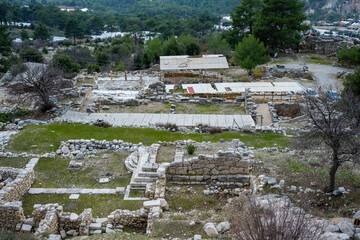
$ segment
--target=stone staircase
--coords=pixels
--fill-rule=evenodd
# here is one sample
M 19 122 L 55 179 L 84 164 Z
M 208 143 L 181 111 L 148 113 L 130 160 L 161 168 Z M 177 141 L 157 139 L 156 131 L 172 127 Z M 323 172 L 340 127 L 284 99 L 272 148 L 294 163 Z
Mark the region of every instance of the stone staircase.
M 138 150 L 136 150 L 128 156 L 125 160 L 125 165 L 128 170 L 128 171 L 133 172 L 137 167 L 139 157 L 138 154 L 139 154 Z
M 138 148 L 136 168 L 133 168 L 133 174 L 130 183 L 130 189 L 136 189 L 145 190 L 148 183 L 152 183 L 156 182 L 156 172 L 159 166 L 156 162 L 156 158 L 157 152 L 160 146 L 159 144 L 154 144 L 149 147 L 142 146 Z M 136 162 L 133 156 L 129 161 L 129 166 L 131 162 L 132 163 Z

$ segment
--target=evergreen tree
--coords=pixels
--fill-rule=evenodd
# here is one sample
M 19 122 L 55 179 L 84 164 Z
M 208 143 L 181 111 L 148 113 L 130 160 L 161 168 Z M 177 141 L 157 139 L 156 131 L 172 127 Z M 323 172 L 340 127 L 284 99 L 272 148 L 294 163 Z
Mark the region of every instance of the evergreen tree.
M 359 97 L 360 97 L 360 68 L 359 68 L 352 74 L 350 74 L 346 76 L 346 80 L 344 82 L 344 93 L 351 93 L 356 96 Z
M 50 35 L 49 30 L 47 26 L 40 22 L 35 28 L 34 33 L 34 39 L 37 40 L 45 41 L 49 40 L 51 36 Z
M 87 30 L 89 33 L 100 34 L 103 32 L 105 23 L 104 22 L 103 18 L 98 16 L 94 16 L 88 21 L 87 26 Z
M 76 42 L 76 38 L 82 38 L 84 35 L 83 28 L 79 25 L 78 21 L 74 20 L 75 19 L 70 19 L 66 25 L 65 30 L 65 36 L 68 38 L 73 38 L 74 44 L 75 46 Z
M 243 68 L 247 70 L 249 74 L 251 74 L 253 69 L 259 64 L 263 64 L 269 61 L 270 57 L 265 53 L 267 53 L 267 49 L 262 42 L 261 42 L 252 35 L 251 36 L 243 38 L 243 39 L 238 45 L 236 48 L 234 57 L 235 63 L 239 65 Z
M 107 31 L 110 31 L 108 32 L 113 33 L 115 30 L 117 26 L 117 23 L 115 17 L 112 15 L 111 15 L 109 16 L 108 17 L 106 22 L 107 26 Z
M 230 13 L 232 20 L 231 24 L 237 36 L 247 36 L 253 33 L 253 26 L 256 20 L 256 18 L 261 6 L 260 0 L 242 0 L 240 5 L 234 8 L 235 13 L 231 12 Z
M 22 41 L 26 41 L 29 40 L 30 37 L 28 32 L 24 29 L 22 29 L 20 33 L 21 39 Z
M 298 0 L 264 0 L 264 5 L 260 11 L 254 26 L 254 34 L 272 50 L 283 49 L 293 44 L 299 44 L 301 37 L 301 31 L 307 30 L 308 26 L 302 23 L 306 19 L 303 8 L 304 4 Z
M 183 49 L 181 49 L 175 37 L 173 36 L 171 36 L 170 39 L 163 44 L 162 52 L 164 56 L 170 56 L 179 55 L 183 55 L 184 53 Z
M 0 25 L 0 72 L 5 72 L 9 69 L 11 65 L 11 61 L 9 58 L 11 55 L 11 51 L 12 41 L 10 37 L 10 33 L 7 30 L 7 25 Z

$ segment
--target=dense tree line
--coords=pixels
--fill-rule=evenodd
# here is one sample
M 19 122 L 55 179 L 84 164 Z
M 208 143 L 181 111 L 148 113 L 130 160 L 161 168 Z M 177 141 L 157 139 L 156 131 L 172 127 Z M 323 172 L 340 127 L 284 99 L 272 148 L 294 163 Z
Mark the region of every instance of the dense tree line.
M 237 0 L 199 0 L 195 1 L 191 0 L 151 0 L 153 1 L 145 0 L 75 0 L 10 0 L 10 2 L 21 5 L 35 3 L 58 5 L 62 5 L 71 6 L 79 8 L 88 8 L 100 14 L 117 13 L 135 16 L 141 13 L 145 13 L 151 16 L 162 15 L 185 16 L 195 16 L 204 12 L 210 12 L 217 15 L 226 14 L 235 6 L 240 2 Z
M 92 12 L 84 12 L 77 10 L 69 13 L 61 10 L 56 5 L 49 5 L 33 4 L 26 7 L 6 2 L 0 2 L 0 22 L 3 24 L 8 24 L 11 22 L 30 22 L 36 24 L 31 26 L 33 29 L 37 23 L 42 23 L 50 29 L 64 31 L 67 37 L 74 39 L 83 37 L 85 35 L 100 34 L 104 31 L 112 32 L 116 31 L 131 32 L 150 31 L 164 34 L 166 38 L 172 35 L 190 34 L 194 36 L 202 36 L 212 29 L 214 25 L 219 22 L 219 18 L 215 16 L 204 13 L 198 15 L 198 16 L 183 18 L 173 15 L 169 12 L 164 16 L 159 15 L 151 16 L 145 13 L 141 13 L 134 16 L 127 16 L 119 13 L 104 15 L 98 15 Z

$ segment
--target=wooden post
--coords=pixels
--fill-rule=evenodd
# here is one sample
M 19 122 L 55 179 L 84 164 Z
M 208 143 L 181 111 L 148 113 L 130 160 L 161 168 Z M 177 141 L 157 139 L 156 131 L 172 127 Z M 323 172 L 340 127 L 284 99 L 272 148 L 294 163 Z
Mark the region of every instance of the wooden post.
M 113 74 L 112 69 L 110 72 L 111 76 L 111 80 L 113 80 Z
M 125 81 L 127 81 L 127 71 L 125 71 Z

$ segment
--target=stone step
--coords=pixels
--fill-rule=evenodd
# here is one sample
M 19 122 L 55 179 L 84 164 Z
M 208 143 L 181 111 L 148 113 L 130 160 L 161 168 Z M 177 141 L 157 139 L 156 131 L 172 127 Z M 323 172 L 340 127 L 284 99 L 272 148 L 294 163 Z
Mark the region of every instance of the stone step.
M 137 177 L 133 179 L 132 178 L 132 182 L 144 182 L 149 183 L 156 182 L 156 178 L 146 177 Z
M 157 174 L 156 172 L 138 172 L 137 176 L 140 177 L 147 177 L 156 178 Z

